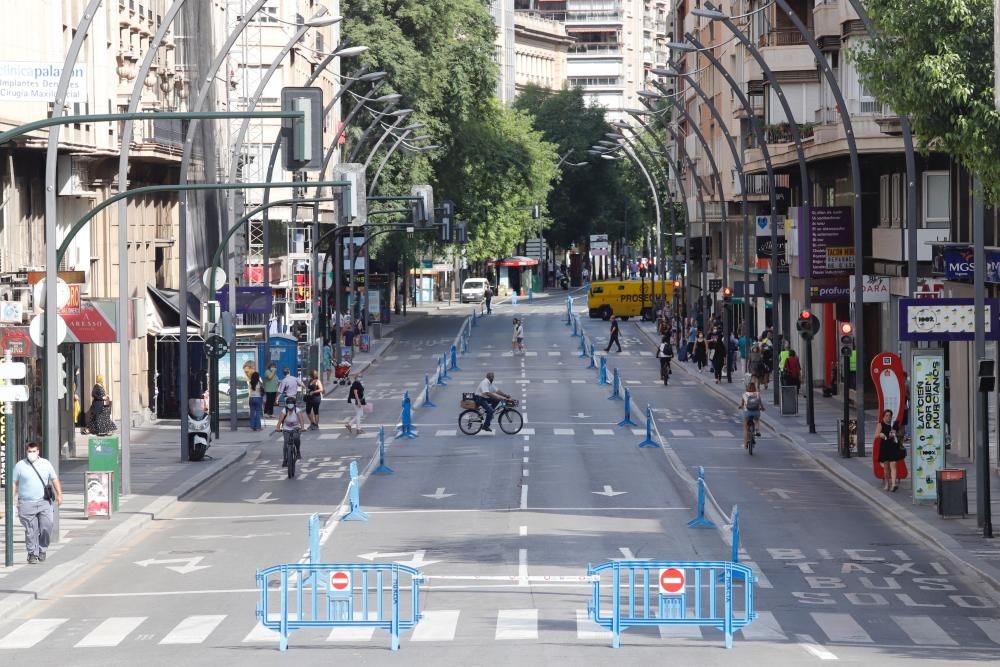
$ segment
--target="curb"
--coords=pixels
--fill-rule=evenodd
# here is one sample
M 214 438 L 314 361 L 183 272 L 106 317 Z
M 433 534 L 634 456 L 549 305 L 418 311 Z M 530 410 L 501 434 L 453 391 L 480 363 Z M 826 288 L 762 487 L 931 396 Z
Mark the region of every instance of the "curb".
M 0 603 L 0 617 L 6 617 L 30 603 L 45 599 L 48 593 L 65 582 L 80 570 L 102 559 L 104 555 L 131 537 L 167 509 L 200 486 L 214 478 L 243 459 L 250 447 L 258 443 L 245 443 L 244 449 L 219 460 L 219 465 L 213 469 L 203 471 L 179 485 L 168 494 L 157 497 L 145 506 L 135 511 L 132 516 L 110 530 L 82 554 L 69 562 L 60 564 L 24 585 L 20 590 L 10 592 Z

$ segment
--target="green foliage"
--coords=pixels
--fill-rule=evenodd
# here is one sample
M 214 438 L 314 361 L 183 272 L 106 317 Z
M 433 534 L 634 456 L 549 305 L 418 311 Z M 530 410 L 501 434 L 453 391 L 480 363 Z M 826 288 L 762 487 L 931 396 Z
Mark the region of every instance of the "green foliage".
M 967 169 L 980 176 L 991 202 L 1000 202 L 1000 116 L 994 107 L 993 52 L 993 8 L 991 0 L 867 0 L 866 6 L 880 38 L 853 50 L 851 54 L 864 84 L 873 96 L 891 106 L 897 114 L 910 117 L 914 133 L 923 149 L 931 148 L 953 154 Z

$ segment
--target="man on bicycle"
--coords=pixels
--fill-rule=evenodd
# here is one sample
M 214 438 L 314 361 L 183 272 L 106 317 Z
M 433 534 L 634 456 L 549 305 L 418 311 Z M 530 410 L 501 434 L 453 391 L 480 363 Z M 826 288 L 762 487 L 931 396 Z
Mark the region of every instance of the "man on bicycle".
M 743 435 L 744 449 L 749 441 L 751 430 L 752 428 L 756 436 L 760 437 L 760 416 L 764 408 L 762 399 L 757 389 L 756 383 L 752 381 L 747 384 L 746 390 L 742 395 L 739 407 L 744 410 L 743 429 Z
M 274 431 L 283 433 L 283 457 L 282 468 L 288 465 L 288 455 L 299 456 L 301 424 L 301 419 L 296 406 L 296 400 L 294 396 L 288 396 L 285 400 L 285 408 L 281 413 Z
M 479 385 L 475 393 L 474 398 L 477 405 L 483 409 L 486 415 L 486 419 L 482 429 L 488 432 L 493 431 L 490 427 L 495 408 L 502 400 L 510 400 L 511 396 L 495 388 L 493 383 L 495 376 L 493 372 L 488 372 L 486 376 Z
M 668 335 L 664 333 L 660 344 L 657 349 L 656 356 L 660 361 L 661 378 L 665 386 L 668 384 L 668 380 L 671 373 L 671 363 L 673 356 L 673 349 Z

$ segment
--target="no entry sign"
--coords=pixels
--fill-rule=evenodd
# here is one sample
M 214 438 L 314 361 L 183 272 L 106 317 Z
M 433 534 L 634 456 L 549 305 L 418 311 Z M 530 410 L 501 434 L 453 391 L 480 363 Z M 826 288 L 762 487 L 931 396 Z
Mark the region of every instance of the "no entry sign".
M 660 570 L 659 578 L 660 592 L 667 594 L 677 594 L 684 590 L 685 578 L 683 570 L 672 568 Z
M 349 572 L 345 571 L 333 571 L 330 576 L 330 590 L 338 592 L 346 592 L 350 590 L 351 586 L 351 577 Z

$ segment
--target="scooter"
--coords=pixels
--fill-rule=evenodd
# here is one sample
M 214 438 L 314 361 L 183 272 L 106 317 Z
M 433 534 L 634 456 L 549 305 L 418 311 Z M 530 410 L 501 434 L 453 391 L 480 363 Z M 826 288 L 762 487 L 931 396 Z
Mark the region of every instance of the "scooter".
M 188 403 L 188 453 L 190 461 L 200 461 L 204 459 L 212 441 L 212 435 L 209 411 L 206 408 L 206 402 L 204 398 L 191 398 Z
M 568 290 L 569 288 L 569 279 L 565 276 L 561 276 L 559 281 L 560 285 L 563 290 Z

